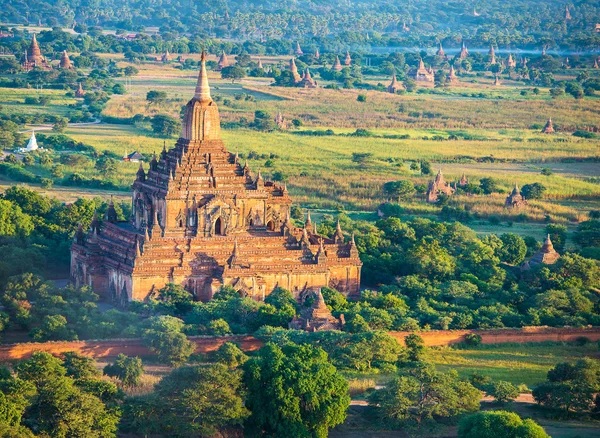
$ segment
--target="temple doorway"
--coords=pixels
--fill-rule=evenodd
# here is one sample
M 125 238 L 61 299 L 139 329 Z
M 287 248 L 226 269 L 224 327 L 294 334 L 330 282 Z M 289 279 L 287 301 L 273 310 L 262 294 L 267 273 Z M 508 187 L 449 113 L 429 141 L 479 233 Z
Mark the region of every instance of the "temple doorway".
M 223 222 L 221 218 L 219 217 L 215 222 L 215 231 L 214 231 L 216 235 L 224 235 L 223 224 Z

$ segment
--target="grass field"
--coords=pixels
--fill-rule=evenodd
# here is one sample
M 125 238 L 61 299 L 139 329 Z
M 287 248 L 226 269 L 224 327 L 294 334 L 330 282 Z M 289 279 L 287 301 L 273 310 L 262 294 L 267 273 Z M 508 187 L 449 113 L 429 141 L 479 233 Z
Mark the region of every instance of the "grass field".
M 478 372 L 495 380 L 505 380 L 517 385 L 524 384 L 531 388 L 536 384 L 545 380 L 548 370 L 558 363 L 567 361 L 572 362 L 584 357 L 600 359 L 600 350 L 597 343 L 590 343 L 584 346 L 564 343 L 532 343 L 528 344 L 507 344 L 483 345 L 470 349 L 458 349 L 443 347 L 429 350 L 431 359 L 440 370 L 456 369 L 461 377 L 467 378 L 474 373 Z

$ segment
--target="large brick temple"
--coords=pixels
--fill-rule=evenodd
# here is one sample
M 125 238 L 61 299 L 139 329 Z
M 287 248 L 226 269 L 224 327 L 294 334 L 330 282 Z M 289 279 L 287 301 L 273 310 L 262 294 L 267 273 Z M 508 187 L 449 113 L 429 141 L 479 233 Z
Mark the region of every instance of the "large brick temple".
M 132 187 L 132 214 L 129 221 L 119 222 L 112 201 L 102 222 L 95 217 L 87 234 L 80 228 L 75 237 L 71 252 L 71 278 L 76 285 L 89 285 L 105 299 L 123 304 L 132 300 L 144 300 L 169 283 L 181 284 L 198 300 L 209 300 L 221 286 L 231 286 L 244 295 L 261 301 L 277 286 L 289 289 L 298 297 L 313 288 L 331 286 L 351 296 L 359 293 L 361 264 L 353 238 L 346 243 L 339 225 L 333 238 L 319 236 L 308 215 L 303 228 L 296 228 L 290 218 L 291 199 L 285 186 L 264 180 L 260 172 L 253 174 L 247 165 L 239 163 L 238 156 L 227 151 L 220 137 L 220 118 L 217 104 L 212 100 L 203 55 L 194 97 L 186 104 L 181 135 L 173 148 L 152 159 L 146 171 L 141 164 Z

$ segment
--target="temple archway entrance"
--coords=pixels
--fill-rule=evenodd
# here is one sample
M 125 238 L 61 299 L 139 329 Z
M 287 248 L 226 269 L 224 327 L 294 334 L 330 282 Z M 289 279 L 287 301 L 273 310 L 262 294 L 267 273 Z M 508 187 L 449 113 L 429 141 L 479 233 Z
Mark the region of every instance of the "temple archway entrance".
M 222 218 L 219 217 L 215 222 L 214 233 L 217 235 L 224 235 L 223 223 Z
M 271 221 L 267 222 L 267 229 L 270 231 L 274 231 L 275 229 L 274 223 L 271 219 Z

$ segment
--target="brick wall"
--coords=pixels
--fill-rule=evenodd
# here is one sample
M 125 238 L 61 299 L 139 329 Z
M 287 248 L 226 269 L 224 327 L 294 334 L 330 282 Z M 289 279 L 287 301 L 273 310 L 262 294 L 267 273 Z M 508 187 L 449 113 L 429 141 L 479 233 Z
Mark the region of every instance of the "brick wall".
M 426 346 L 439 346 L 455 344 L 464 341 L 466 334 L 475 333 L 480 335 L 484 344 L 539 342 L 550 341 L 563 341 L 572 342 L 581 337 L 586 337 L 593 341 L 600 340 L 600 327 L 580 328 L 563 328 L 530 327 L 519 329 L 477 330 L 432 331 L 417 333 L 424 339 Z M 34 351 L 44 351 L 55 355 L 59 355 L 65 352 L 74 351 L 84 355 L 97 358 L 114 357 L 121 353 L 131 356 L 149 356 L 153 354 L 142 344 L 141 339 L 115 339 L 113 340 L 65 342 L 27 343 L 0 345 L 0 361 L 7 361 L 23 359 L 29 357 Z M 208 337 L 199 336 L 190 338 L 196 345 L 196 353 L 206 353 L 218 349 L 220 345 L 228 341 L 238 343 L 243 351 L 253 351 L 258 349 L 263 345 L 261 341 L 251 336 L 238 336 Z M 401 343 L 410 332 L 388 332 Z

